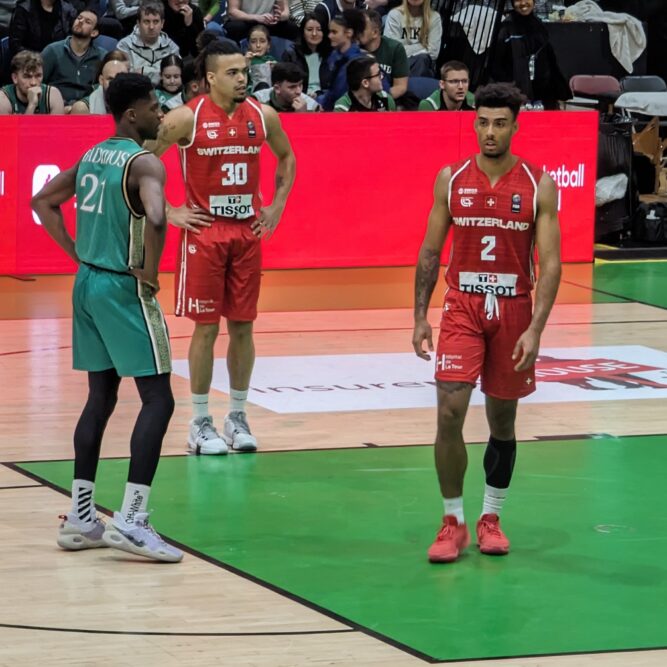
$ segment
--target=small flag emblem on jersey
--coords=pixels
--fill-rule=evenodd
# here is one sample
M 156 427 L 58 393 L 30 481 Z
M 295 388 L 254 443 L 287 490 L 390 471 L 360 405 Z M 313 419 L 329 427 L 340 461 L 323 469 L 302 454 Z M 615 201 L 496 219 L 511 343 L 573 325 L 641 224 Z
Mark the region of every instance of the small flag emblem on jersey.
M 236 137 L 237 133 L 237 129 L 235 127 L 232 127 L 228 128 L 228 135 L 231 137 Z
M 256 137 L 256 130 L 255 125 L 253 121 L 247 121 L 248 135 L 251 139 L 252 138 Z
M 495 208 L 497 204 L 497 198 L 494 196 L 488 196 L 485 200 L 485 207 L 488 208 Z
M 512 195 L 511 202 L 511 209 L 512 213 L 519 213 L 521 210 L 521 195 L 517 193 Z

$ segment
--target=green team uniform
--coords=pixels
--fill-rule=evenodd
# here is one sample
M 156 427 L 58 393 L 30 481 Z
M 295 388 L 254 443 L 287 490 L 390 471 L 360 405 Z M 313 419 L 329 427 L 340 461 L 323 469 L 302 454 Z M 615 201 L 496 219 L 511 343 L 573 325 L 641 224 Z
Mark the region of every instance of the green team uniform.
M 76 180 L 77 217 L 76 232 L 76 252 L 82 262 L 76 277 L 73 294 L 73 365 L 76 370 L 99 371 L 114 368 L 120 376 L 139 377 L 171 372 L 171 357 L 167 327 L 159 304 L 149 289 L 129 273 L 129 269 L 142 267 L 144 259 L 144 232 L 145 218 L 132 209 L 127 188 L 130 165 L 137 157 L 147 153 L 136 142 L 127 138 L 113 137 L 87 150 L 79 163 Z
M 25 114 L 28 105 L 20 100 L 17 95 L 15 84 L 8 84 L 0 89 L 8 98 L 12 107 L 12 114 Z M 45 84 L 41 84 L 41 93 L 40 98 L 34 113 L 37 114 L 50 114 L 50 91 L 51 87 Z

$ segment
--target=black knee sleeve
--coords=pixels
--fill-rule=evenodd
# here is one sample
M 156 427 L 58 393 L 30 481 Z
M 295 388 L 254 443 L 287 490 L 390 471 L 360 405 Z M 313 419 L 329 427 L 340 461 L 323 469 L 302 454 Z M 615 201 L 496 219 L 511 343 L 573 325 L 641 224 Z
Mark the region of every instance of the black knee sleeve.
M 490 486 L 501 489 L 507 488 L 510 483 L 514 467 L 516 456 L 516 439 L 505 441 L 499 440 L 491 436 L 488 442 L 484 457 L 484 467 L 486 475 L 486 483 Z
M 174 400 L 170 385 L 170 374 L 163 374 L 154 376 L 134 378 L 142 401 L 142 408 L 131 437 L 131 458 L 128 482 L 150 486 L 152 482 L 159 460 L 163 439 L 174 409 Z
M 94 481 L 99 457 L 102 438 L 108 421 L 116 405 L 118 388 L 121 380 L 113 368 L 105 371 L 89 372 L 88 376 L 89 392 L 87 401 L 74 433 L 75 464 L 74 468 L 74 478 Z

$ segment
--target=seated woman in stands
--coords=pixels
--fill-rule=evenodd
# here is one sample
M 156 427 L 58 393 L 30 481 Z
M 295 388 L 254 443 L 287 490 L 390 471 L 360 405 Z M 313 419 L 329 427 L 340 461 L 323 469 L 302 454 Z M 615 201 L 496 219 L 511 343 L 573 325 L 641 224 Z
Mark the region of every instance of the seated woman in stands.
M 569 99 L 570 95 L 569 87 L 561 72 L 545 26 L 535 14 L 535 0 L 513 0 L 513 9 L 500 27 L 491 66 L 491 76 L 494 81 L 514 82 L 527 98 L 534 108 L 559 109 L 559 101 Z

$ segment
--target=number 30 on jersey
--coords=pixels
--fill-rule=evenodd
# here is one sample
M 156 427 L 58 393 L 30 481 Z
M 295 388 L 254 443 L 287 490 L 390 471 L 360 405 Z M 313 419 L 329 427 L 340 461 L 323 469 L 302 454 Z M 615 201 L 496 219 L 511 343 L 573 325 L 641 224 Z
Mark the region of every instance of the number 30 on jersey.
M 247 183 L 248 175 L 248 170 L 247 163 L 225 163 L 221 165 L 222 174 L 223 172 L 222 185 L 225 186 L 244 185 Z

